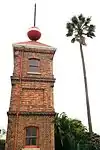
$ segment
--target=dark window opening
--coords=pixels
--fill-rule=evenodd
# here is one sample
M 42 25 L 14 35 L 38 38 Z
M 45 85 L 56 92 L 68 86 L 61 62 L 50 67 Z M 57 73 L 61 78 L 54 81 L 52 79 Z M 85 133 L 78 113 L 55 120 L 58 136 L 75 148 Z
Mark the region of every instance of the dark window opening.
M 29 59 L 29 72 L 39 72 L 39 68 L 40 60 L 38 59 Z
M 29 127 L 27 128 L 26 129 L 26 145 L 32 145 L 36 146 L 37 145 L 38 133 L 38 129 L 35 127 Z

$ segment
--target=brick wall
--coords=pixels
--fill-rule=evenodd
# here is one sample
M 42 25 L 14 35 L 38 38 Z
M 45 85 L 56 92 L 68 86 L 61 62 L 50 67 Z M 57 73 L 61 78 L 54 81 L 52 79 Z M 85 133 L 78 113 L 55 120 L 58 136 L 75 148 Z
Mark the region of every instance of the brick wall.
M 34 81 L 36 82 L 22 82 L 21 86 L 20 88 L 20 83 L 17 83 L 13 85 L 11 97 L 10 106 L 10 111 L 16 111 L 19 104 L 18 105 L 19 98 L 20 100 L 20 111 L 54 111 L 53 98 L 53 88 L 51 83 L 45 82 L 47 83 L 43 82 L 38 82 Z M 20 95 L 20 91 L 21 89 L 21 93 Z
M 34 49 L 18 48 L 14 48 L 14 75 L 17 76 L 19 75 L 20 69 L 20 58 L 17 56 L 21 55 L 19 56 L 23 57 L 22 62 L 22 76 L 31 77 L 41 77 L 45 78 L 43 77 L 52 78 L 53 76 L 53 58 L 55 51 L 51 50 L 45 50 L 41 49 L 43 50 L 36 49 L 38 50 Z M 40 74 L 38 75 L 29 74 L 28 71 L 29 71 L 28 66 L 28 59 L 30 58 L 36 58 L 40 59 Z M 19 55 L 16 55 L 16 53 L 19 53 Z
M 53 118 L 55 117 L 51 116 L 39 116 L 35 115 L 35 116 L 30 115 L 32 116 L 26 115 L 22 115 L 24 116 L 20 116 L 17 123 L 18 123 L 17 141 L 16 149 L 17 148 L 18 150 L 22 150 L 20 149 L 24 148 L 25 144 L 25 128 L 29 126 L 35 126 L 39 127 L 39 143 L 38 147 L 39 146 L 41 150 L 54 150 L 54 131 Z M 8 134 L 7 139 L 6 149 L 9 150 L 13 150 L 14 144 L 14 137 L 15 129 L 16 117 L 11 115 L 9 117 L 9 122 L 7 136 Z

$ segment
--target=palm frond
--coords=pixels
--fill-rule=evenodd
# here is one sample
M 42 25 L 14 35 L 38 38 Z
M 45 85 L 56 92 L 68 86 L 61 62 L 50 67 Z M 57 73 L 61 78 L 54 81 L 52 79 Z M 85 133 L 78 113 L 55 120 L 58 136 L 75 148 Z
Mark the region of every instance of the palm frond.
M 71 20 L 73 24 L 77 25 L 78 23 L 78 18 L 75 16 L 73 16 Z
M 91 21 L 91 17 L 88 17 L 85 22 L 84 26 L 87 26 Z
M 78 17 L 81 24 L 83 24 L 85 22 L 85 18 L 81 13 Z
M 87 38 L 88 37 L 92 38 L 96 36 L 95 35 L 93 32 L 88 32 L 87 34 Z
M 78 30 L 78 34 L 81 36 L 83 34 L 83 30 L 81 28 Z
M 88 30 L 94 32 L 95 32 L 95 26 L 91 24 L 92 25 L 90 25 Z
M 71 43 L 74 43 L 75 42 L 75 38 L 74 37 L 71 41 Z
M 67 31 L 69 32 L 65 35 L 68 37 L 73 35 L 73 31 Z
M 69 23 L 69 21 L 66 26 L 66 28 L 70 30 L 71 28 L 71 30 L 75 27 L 73 23 Z

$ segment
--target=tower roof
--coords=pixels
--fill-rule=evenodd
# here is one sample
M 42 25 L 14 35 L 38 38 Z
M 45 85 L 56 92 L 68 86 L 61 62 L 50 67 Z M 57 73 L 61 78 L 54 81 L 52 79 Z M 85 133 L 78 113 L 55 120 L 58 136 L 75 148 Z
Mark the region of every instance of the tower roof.
M 27 41 L 25 42 L 14 43 L 13 46 L 14 47 L 19 47 L 32 48 L 44 49 L 51 50 L 55 50 L 57 49 L 53 47 L 39 42 L 35 41 Z
M 41 33 L 38 27 L 36 27 L 36 4 L 35 2 L 34 11 L 34 26 L 30 28 L 29 29 L 27 33 L 28 36 L 31 41 L 22 42 L 16 43 L 13 44 L 13 47 L 18 48 L 22 48 L 23 47 L 28 48 L 32 48 L 32 49 L 34 48 L 45 50 L 43 49 L 48 50 L 54 50 L 55 52 L 56 48 L 53 47 L 46 44 L 44 44 L 36 41 L 40 39 L 41 35 Z

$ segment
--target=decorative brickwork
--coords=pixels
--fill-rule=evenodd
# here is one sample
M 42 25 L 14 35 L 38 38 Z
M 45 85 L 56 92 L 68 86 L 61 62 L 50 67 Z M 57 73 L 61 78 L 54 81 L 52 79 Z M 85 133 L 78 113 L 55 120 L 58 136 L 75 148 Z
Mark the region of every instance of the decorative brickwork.
M 8 126 L 7 133 L 6 146 L 6 150 L 21 150 L 25 148 L 25 131 L 26 127 L 31 126 L 35 126 L 39 128 L 39 137 L 38 141 L 39 141 L 38 145 L 36 145 L 35 149 L 36 149 L 40 147 L 40 150 L 54 150 L 54 126 L 53 121 L 55 113 L 54 109 L 53 98 L 53 88 L 55 80 L 53 74 L 53 57 L 55 52 L 54 48 L 51 47 L 46 45 L 44 50 L 44 45 L 40 44 L 38 45 L 38 42 L 32 43 L 31 41 L 31 47 L 23 46 L 19 44 L 21 43 L 13 45 L 14 55 L 14 68 L 13 75 L 11 78 L 12 87 L 10 105 L 8 113 Z M 29 63 L 28 60 L 30 58 L 36 58 L 40 60 L 40 64 L 39 68 L 40 72 L 36 73 L 31 72 L 33 73 L 28 72 Z M 38 48 L 34 48 L 34 45 L 38 46 L 37 47 Z M 32 146 L 31 149 L 34 149 Z M 30 147 L 27 148 L 30 149 Z

